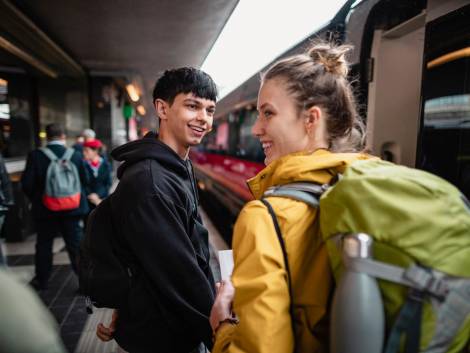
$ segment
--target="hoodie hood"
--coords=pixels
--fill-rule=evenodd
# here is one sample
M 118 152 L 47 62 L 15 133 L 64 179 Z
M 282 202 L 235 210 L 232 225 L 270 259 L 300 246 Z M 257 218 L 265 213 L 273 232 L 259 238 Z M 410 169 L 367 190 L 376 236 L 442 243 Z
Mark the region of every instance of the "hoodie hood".
M 148 132 L 142 139 L 130 142 L 114 149 L 111 153 L 112 158 L 119 162 L 123 162 L 119 167 L 117 171 L 117 177 L 120 179 L 127 168 L 142 160 L 151 159 L 158 161 L 161 164 L 184 178 L 187 178 L 188 172 L 187 165 L 189 161 L 182 160 L 179 155 L 168 146 L 157 139 L 158 135 L 153 132 Z
M 305 152 L 296 152 L 283 157 L 271 163 L 254 177 L 247 181 L 250 190 L 256 199 L 260 199 L 268 187 L 275 185 L 282 185 L 295 182 L 311 182 L 323 184 L 331 181 L 332 177 L 339 173 L 343 173 L 346 167 L 355 161 L 368 159 L 377 158 L 366 154 L 356 153 L 334 153 L 320 149 L 313 153 Z

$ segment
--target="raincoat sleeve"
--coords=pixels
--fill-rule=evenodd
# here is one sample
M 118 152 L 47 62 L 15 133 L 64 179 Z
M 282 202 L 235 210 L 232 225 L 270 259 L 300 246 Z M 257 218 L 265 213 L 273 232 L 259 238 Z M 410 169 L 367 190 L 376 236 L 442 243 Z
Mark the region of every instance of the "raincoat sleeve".
M 247 352 L 256 353 L 293 352 L 293 337 L 289 307 L 290 301 L 288 292 L 287 273 L 284 268 L 284 262 L 281 248 L 275 230 L 272 219 L 264 205 L 259 201 L 251 201 L 241 212 L 235 226 L 233 242 L 234 256 L 234 269 L 232 280 L 236 291 L 232 310 L 238 315 L 240 321 L 238 325 L 224 325 L 217 330 L 215 345 L 212 352 Z

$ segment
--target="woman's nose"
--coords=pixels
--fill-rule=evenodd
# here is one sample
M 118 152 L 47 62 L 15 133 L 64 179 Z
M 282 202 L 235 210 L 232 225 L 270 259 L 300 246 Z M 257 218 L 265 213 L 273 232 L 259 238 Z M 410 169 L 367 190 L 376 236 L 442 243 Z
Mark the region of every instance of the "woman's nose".
M 251 131 L 253 136 L 258 137 L 262 135 L 264 129 L 263 128 L 261 125 L 260 118 L 256 119 L 255 123 L 252 127 L 252 129 Z

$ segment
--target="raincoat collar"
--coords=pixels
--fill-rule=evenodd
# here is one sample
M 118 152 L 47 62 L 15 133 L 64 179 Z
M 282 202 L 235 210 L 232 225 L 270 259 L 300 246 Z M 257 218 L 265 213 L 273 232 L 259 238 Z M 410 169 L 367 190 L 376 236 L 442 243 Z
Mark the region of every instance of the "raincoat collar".
M 358 153 L 333 153 L 327 150 L 321 149 L 314 152 L 298 152 L 287 155 L 278 159 L 259 172 L 256 176 L 247 181 L 248 186 L 253 195 L 256 199 L 260 199 L 268 187 L 275 185 L 282 185 L 294 182 L 313 182 L 322 184 L 329 183 L 334 176 L 338 173 L 343 173 L 346 167 L 354 161 L 375 158 L 369 155 Z

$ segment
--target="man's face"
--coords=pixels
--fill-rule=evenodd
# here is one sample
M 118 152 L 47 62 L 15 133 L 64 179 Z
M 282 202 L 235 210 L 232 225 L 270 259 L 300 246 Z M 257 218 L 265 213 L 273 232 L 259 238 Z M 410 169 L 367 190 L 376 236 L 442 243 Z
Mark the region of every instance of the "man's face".
M 171 106 L 168 102 L 158 99 L 156 101 L 156 108 L 161 121 L 161 133 L 166 143 L 170 145 L 178 154 L 187 153 L 189 147 L 199 144 L 204 136 L 211 130 L 212 126 L 215 109 L 215 103 L 214 101 L 198 97 L 191 93 L 180 93 L 175 98 Z

